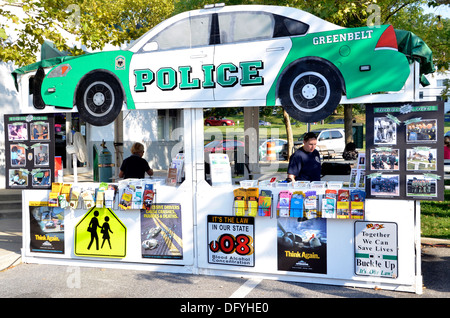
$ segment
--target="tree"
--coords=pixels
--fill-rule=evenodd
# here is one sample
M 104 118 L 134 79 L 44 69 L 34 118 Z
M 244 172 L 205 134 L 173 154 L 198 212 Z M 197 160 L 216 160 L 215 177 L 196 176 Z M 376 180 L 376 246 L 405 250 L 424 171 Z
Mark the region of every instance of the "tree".
M 45 39 L 52 42 L 59 51 L 67 51 L 73 55 L 85 54 L 83 47 L 89 50 L 101 50 L 107 45 L 119 46 L 132 40 L 136 39 L 158 23 L 166 19 L 173 13 L 174 7 L 172 0 L 150 0 L 146 1 L 128 0 L 92 0 L 88 1 L 78 0 L 10 0 L 9 3 L 0 4 L 0 15 L 4 19 L 0 19 L 0 61 L 13 61 L 20 66 L 36 62 L 36 55 Z M 80 44 L 71 46 L 71 42 Z

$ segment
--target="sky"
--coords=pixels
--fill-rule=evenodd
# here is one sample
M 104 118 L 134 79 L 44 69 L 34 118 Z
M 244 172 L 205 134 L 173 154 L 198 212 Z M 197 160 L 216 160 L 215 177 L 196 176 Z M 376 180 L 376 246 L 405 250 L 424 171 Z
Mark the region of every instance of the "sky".
M 450 5 L 441 5 L 441 6 L 430 8 L 428 6 L 424 6 L 425 13 L 433 13 L 436 15 L 441 15 L 443 19 L 444 18 L 450 18 Z

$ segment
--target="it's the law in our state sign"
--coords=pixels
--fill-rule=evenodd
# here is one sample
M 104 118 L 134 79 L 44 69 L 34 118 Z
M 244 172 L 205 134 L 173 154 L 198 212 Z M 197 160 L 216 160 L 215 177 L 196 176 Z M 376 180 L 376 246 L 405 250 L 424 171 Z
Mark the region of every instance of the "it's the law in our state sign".
M 397 224 L 388 222 L 371 222 L 355 221 L 355 275 L 372 276 L 394 278 L 398 278 L 398 251 Z

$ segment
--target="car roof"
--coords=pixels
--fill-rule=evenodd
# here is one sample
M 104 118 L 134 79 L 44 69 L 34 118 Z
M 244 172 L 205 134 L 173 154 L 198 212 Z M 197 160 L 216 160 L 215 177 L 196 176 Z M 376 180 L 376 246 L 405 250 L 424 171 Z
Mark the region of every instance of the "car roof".
M 206 14 L 217 13 L 248 12 L 265 12 L 279 15 L 291 18 L 305 23 L 309 25 L 308 33 L 312 33 L 328 31 L 332 30 L 343 29 L 343 27 L 336 25 L 304 11 L 296 8 L 279 6 L 263 5 L 233 5 L 231 6 L 226 6 L 200 9 L 183 12 L 163 21 L 143 35 L 138 39 L 132 43 L 128 49 L 133 52 L 137 52 L 148 40 L 161 31 L 176 22 L 191 16 L 197 16 Z

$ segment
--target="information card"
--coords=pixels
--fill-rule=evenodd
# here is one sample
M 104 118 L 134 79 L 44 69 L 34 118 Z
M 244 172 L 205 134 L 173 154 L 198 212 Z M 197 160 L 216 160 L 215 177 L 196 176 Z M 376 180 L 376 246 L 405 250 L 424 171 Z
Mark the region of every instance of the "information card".
M 355 221 L 355 275 L 372 276 L 394 278 L 398 278 L 398 260 L 397 227 L 397 223 L 379 222 L 369 222 Z

